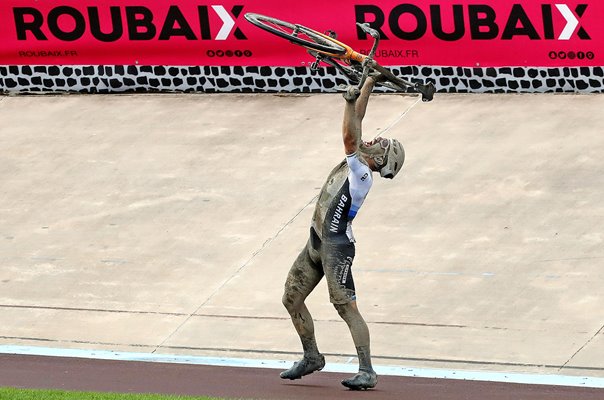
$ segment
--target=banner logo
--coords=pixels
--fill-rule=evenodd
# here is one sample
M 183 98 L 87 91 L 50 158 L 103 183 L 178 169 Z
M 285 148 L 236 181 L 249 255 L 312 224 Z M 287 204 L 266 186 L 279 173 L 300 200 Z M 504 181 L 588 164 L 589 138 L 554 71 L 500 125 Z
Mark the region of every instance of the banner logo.
M 451 5 L 453 28 L 445 29 L 444 14 L 450 15 L 448 6 L 443 6 L 436 4 L 430 5 L 428 14 L 416 4 L 404 3 L 396 6 L 387 12 L 376 5 L 355 5 L 356 22 L 367 23 L 380 32 L 382 39 L 389 39 L 389 33 L 384 32 L 384 27 L 388 27 L 392 35 L 402 40 L 418 40 L 428 33 L 428 20 L 434 37 L 446 41 L 457 41 L 469 35 L 472 40 L 511 40 L 517 37 L 527 37 L 532 40 L 569 40 L 576 35 L 580 40 L 591 40 L 590 36 L 580 24 L 580 20 L 586 12 L 589 4 L 578 4 L 573 12 L 567 4 L 555 4 L 555 8 L 550 4 L 542 4 L 538 13 L 528 13 L 521 3 L 513 4 L 510 13 L 503 15 L 487 4 Z M 567 23 L 562 29 L 555 26 L 554 9 Z M 357 27 L 357 39 L 366 39 L 367 35 Z M 402 19 L 413 22 L 404 24 L 400 23 Z M 558 29 L 559 35 L 554 34 Z
M 87 31 L 97 40 L 103 42 L 114 42 L 126 37 L 131 41 L 168 40 L 175 37 L 181 37 L 187 40 L 210 40 L 225 41 L 231 36 L 239 40 L 247 40 L 246 36 L 236 25 L 236 21 L 242 12 L 244 5 L 233 5 L 229 13 L 223 5 L 197 6 L 195 17 L 185 15 L 177 5 L 171 5 L 164 19 L 159 21 L 151 9 L 143 6 L 112 6 L 107 9 L 100 9 L 95 6 L 87 7 L 85 13 L 71 6 L 60 6 L 50 9 L 46 15 L 41 11 L 32 7 L 14 7 L 13 11 L 17 40 L 24 41 L 34 38 L 40 41 L 46 41 L 51 36 L 62 41 L 75 41 L 83 37 Z M 212 35 L 212 29 L 216 28 L 212 23 L 211 13 L 219 19 L 222 24 L 216 34 Z M 109 16 L 109 22 L 100 15 Z

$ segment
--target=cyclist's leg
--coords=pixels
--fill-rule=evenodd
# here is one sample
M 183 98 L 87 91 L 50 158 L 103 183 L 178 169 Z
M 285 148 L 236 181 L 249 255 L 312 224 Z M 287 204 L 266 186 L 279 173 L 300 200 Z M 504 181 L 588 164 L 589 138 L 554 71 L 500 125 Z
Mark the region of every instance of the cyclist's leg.
M 370 334 L 366 323 L 359 311 L 357 305 L 356 300 L 343 304 L 333 304 L 340 316 L 347 324 L 351 333 L 358 357 L 359 363 L 359 373 L 352 377 L 342 381 L 342 384 L 352 389 L 366 389 L 375 387 L 377 383 L 377 375 L 372 366 L 370 348 Z
M 324 269 L 330 295 L 330 299 L 338 313 L 348 326 L 356 349 L 359 361 L 359 374 L 342 382 L 346 386 L 352 389 L 365 389 L 374 387 L 377 383 L 377 376 L 372 366 L 370 350 L 370 335 L 366 322 L 358 310 L 354 282 L 352 275 L 352 265 L 355 254 L 354 244 L 334 245 L 324 244 L 323 248 L 324 252 Z
M 325 364 L 325 359 L 319 352 L 315 339 L 313 319 L 304 302 L 306 298 L 323 277 L 323 271 L 312 258 L 318 259 L 318 252 L 311 246 L 312 241 L 310 239 L 306 246 L 299 255 L 291 268 L 286 281 L 283 303 L 290 315 L 293 324 L 300 338 L 304 353 L 303 358 L 288 369 L 280 373 L 281 379 L 297 379 L 323 368 Z M 311 252 L 317 256 L 311 257 Z
M 305 300 L 322 278 L 324 274 L 322 270 L 311 258 L 310 251 L 313 251 L 310 241 L 301 252 L 293 264 L 286 279 L 285 288 L 282 300 L 283 304 L 289 313 L 293 324 L 300 338 L 303 348 L 305 357 L 316 358 L 320 355 L 315 339 L 313 319 L 305 304 Z

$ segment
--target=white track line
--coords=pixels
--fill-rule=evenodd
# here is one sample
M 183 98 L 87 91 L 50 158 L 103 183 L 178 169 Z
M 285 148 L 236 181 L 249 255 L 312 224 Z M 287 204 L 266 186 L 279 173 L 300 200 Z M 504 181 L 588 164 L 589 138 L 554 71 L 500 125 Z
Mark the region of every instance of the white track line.
M 149 353 L 119 352 L 96 350 L 65 349 L 25 346 L 0 345 L 0 354 L 10 354 L 94 359 L 166 363 L 257 368 L 286 369 L 291 366 L 291 361 L 262 360 L 237 358 L 172 355 Z M 604 378 L 557 375 L 548 375 L 521 373 L 484 372 L 456 370 L 378 366 L 374 366 L 378 375 L 384 375 L 408 377 L 433 378 L 479 381 L 578 387 L 604 388 Z M 357 365 L 328 363 L 323 370 L 327 372 L 353 373 L 357 372 Z

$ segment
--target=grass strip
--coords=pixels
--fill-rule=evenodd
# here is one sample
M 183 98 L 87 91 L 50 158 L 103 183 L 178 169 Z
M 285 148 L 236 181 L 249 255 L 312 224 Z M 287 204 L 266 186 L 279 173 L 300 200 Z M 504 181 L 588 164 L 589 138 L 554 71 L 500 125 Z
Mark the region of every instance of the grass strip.
M 83 392 L 52 390 L 28 389 L 21 389 L 5 387 L 0 387 L 0 400 L 219 400 L 221 399 L 210 397 L 194 397 L 170 395 L 150 394 L 126 394 L 116 393 L 94 392 Z

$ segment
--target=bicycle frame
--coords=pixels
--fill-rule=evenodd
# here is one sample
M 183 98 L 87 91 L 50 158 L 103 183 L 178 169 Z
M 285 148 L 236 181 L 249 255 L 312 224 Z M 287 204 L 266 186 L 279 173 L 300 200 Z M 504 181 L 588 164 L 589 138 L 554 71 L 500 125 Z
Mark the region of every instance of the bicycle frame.
M 422 100 L 431 101 L 435 92 L 434 85 L 430 82 L 426 84 L 412 83 L 394 75 L 390 70 L 380 65 L 374 58 L 380 39 L 379 32 L 366 24 L 357 23 L 357 27 L 375 39 L 371 51 L 367 55 L 357 52 L 350 46 L 336 39 L 335 32 L 329 31 L 329 35 L 299 24 L 294 24 L 271 17 L 253 13 L 246 13 L 245 17 L 249 22 L 266 31 L 307 49 L 310 54 L 315 57 L 315 61 L 310 65 L 311 70 L 318 70 L 321 61 L 331 65 L 353 82 L 358 83 L 360 89 L 369 75 L 375 72 L 380 73 L 383 79 L 376 83 L 396 90 L 403 90 L 412 89 L 422 94 Z

